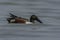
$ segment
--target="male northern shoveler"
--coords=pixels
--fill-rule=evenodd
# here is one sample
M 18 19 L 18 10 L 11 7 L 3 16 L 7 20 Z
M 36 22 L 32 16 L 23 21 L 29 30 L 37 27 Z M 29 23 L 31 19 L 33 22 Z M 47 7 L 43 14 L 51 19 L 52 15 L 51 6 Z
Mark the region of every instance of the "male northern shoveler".
M 25 18 L 19 17 L 10 13 L 9 13 L 11 18 L 7 18 L 7 21 L 10 23 L 21 23 L 30 24 L 35 23 L 35 20 L 41 23 L 42 23 L 42 21 L 38 19 L 39 18 L 35 15 L 32 15 L 30 18 L 30 22 L 29 20 Z

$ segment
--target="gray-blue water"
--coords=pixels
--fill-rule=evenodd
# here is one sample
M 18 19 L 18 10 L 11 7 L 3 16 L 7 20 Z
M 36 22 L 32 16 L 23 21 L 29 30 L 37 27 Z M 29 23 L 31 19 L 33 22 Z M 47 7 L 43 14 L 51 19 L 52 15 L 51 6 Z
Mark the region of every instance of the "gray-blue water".
M 0 40 L 60 40 L 60 0 L 0 0 Z M 7 20 L 5 19 L 9 17 L 9 13 L 12 13 L 18 16 L 20 16 L 24 18 L 28 18 L 29 20 L 29 17 L 33 14 L 37 15 L 39 18 L 39 19 L 43 21 L 43 24 L 38 23 L 36 24 L 28 24 L 30 25 L 24 24 L 10 24 L 6 21 Z

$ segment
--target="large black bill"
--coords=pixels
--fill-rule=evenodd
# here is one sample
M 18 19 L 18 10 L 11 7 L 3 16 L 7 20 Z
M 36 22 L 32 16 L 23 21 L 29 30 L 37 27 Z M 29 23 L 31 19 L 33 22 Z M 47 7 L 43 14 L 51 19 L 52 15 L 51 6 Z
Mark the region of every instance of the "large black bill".
M 35 20 L 41 23 L 43 23 L 41 20 L 40 21 L 36 15 L 32 15 L 30 18 L 30 22 L 34 22 Z
M 44 23 L 42 21 L 37 18 L 36 20 L 41 23 Z

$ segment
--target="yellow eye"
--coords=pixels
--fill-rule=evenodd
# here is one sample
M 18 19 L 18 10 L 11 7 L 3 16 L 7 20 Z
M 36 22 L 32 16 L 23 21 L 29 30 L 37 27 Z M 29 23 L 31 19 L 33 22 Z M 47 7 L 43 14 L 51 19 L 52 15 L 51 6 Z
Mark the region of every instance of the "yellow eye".
M 31 18 L 35 19 L 37 17 L 34 16 Z

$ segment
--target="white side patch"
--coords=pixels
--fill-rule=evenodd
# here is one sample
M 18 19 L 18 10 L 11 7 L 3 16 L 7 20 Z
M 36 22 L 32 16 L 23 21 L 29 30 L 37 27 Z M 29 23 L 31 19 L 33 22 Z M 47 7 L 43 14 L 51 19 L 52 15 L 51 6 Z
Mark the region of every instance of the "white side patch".
M 14 19 L 13 19 L 9 22 L 14 22 L 16 20 Z

